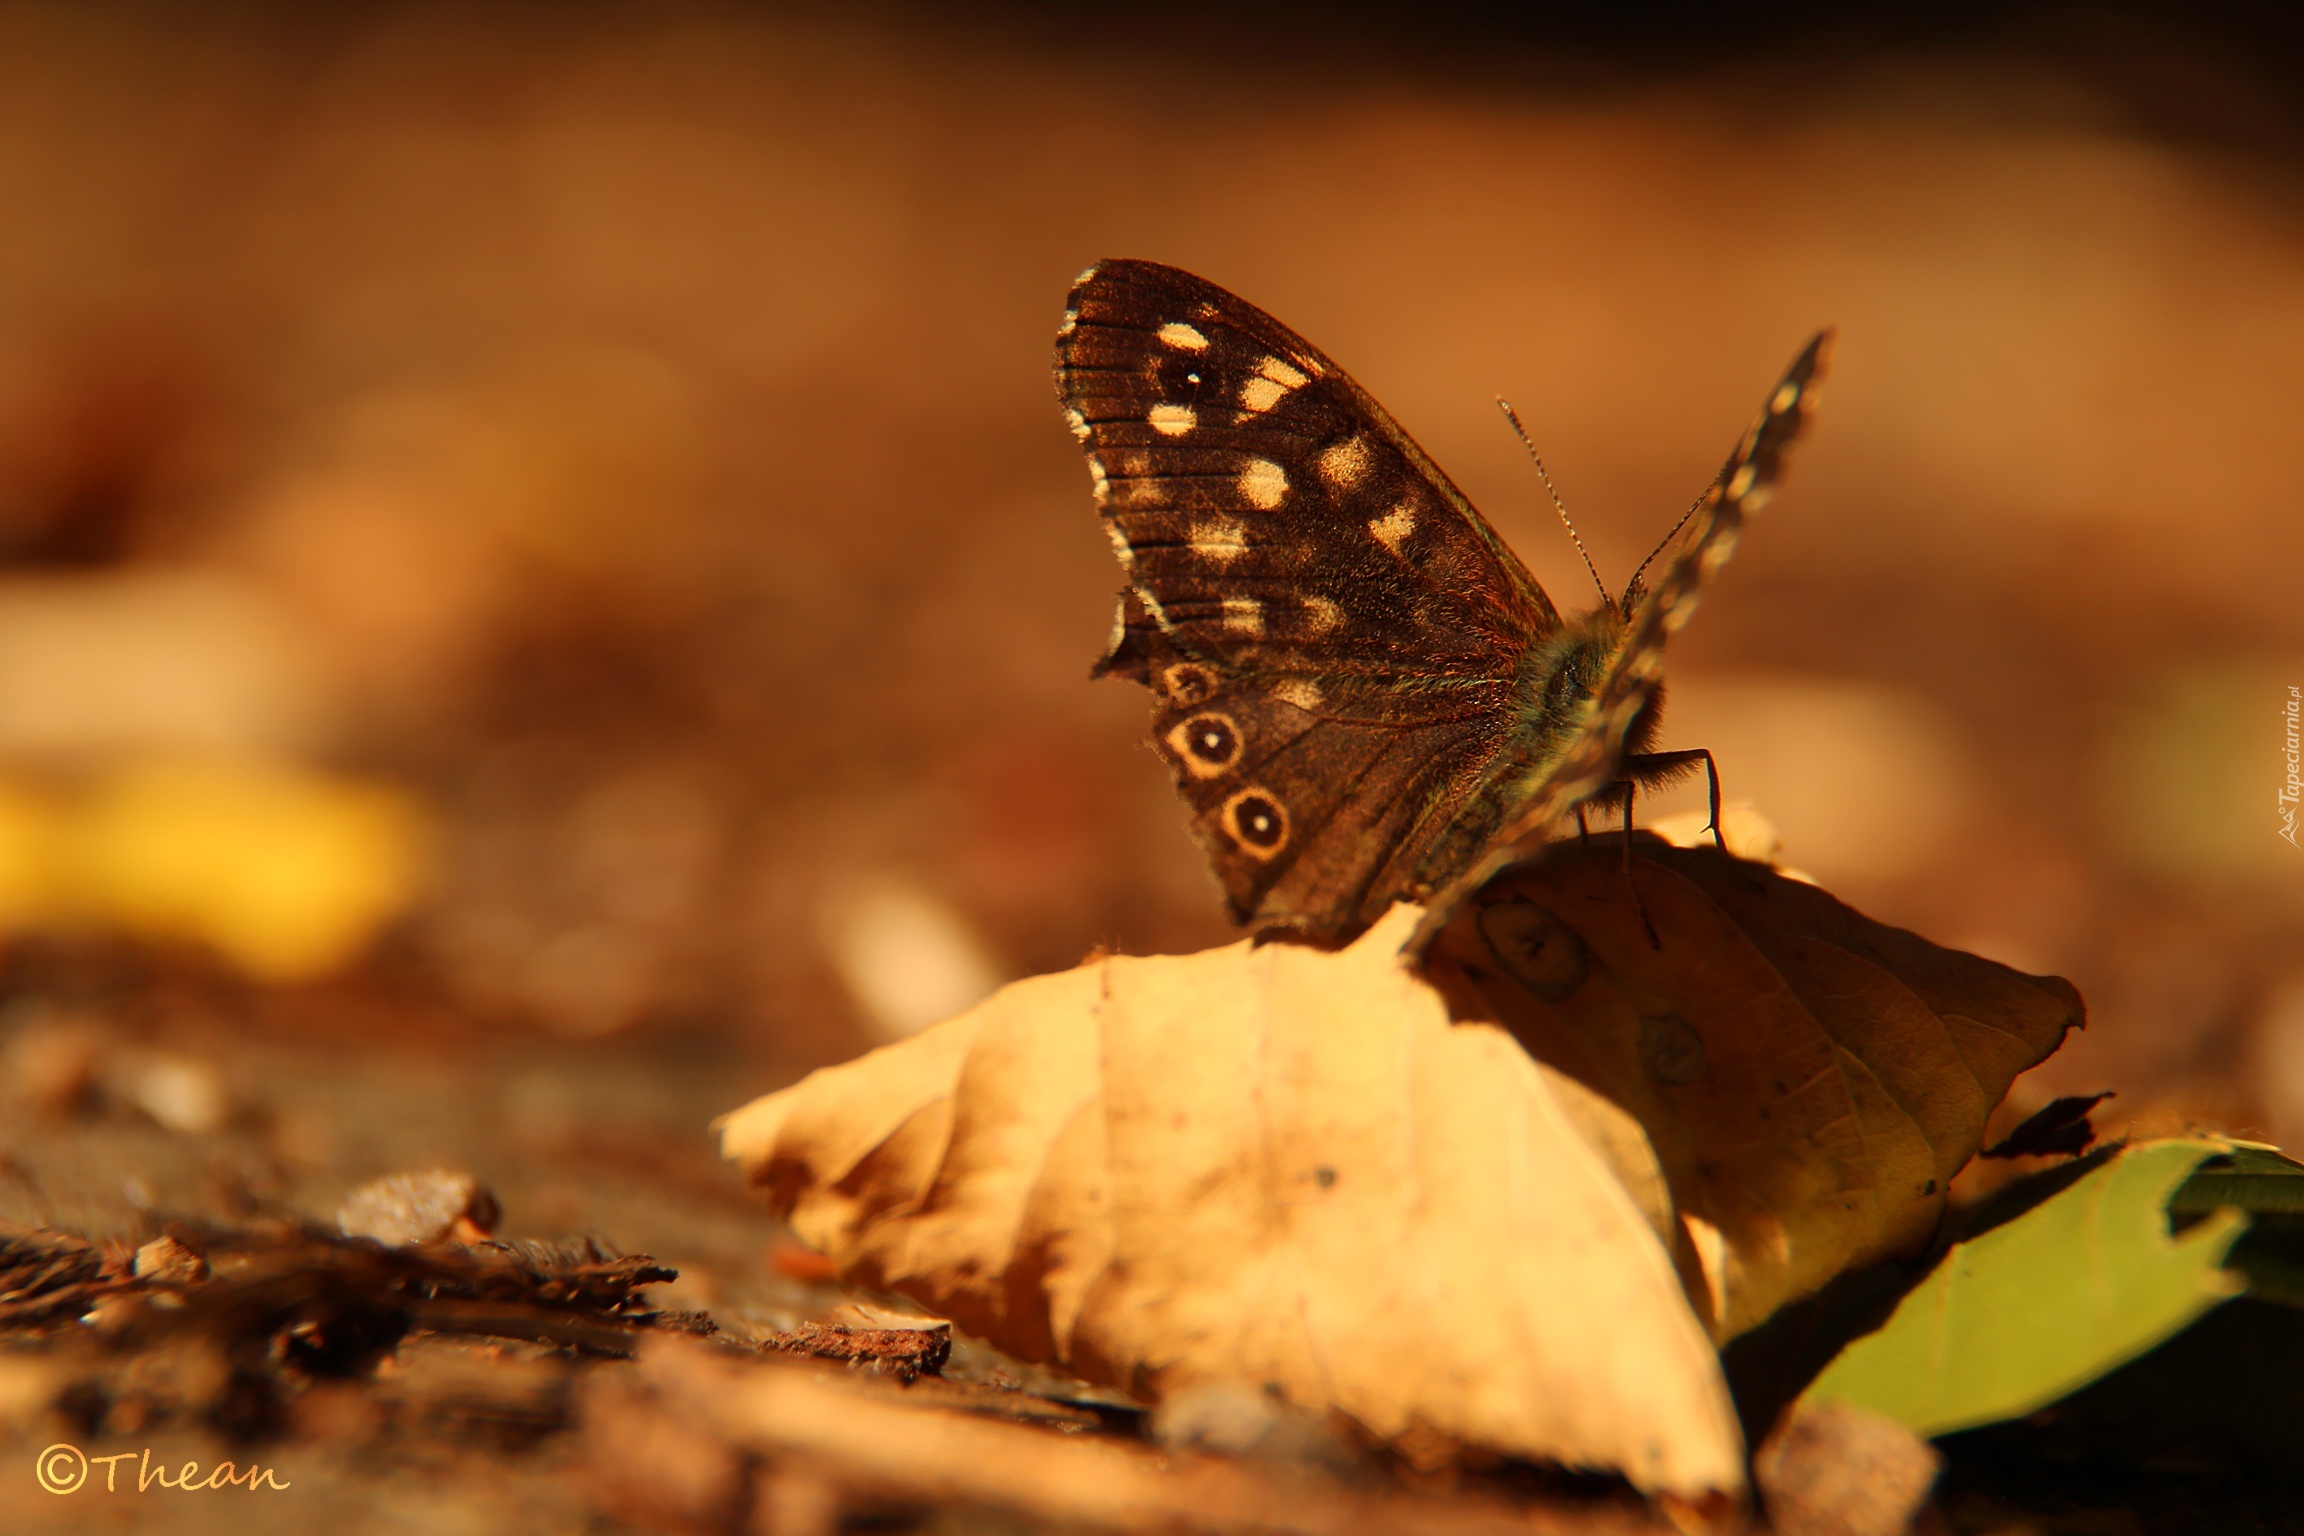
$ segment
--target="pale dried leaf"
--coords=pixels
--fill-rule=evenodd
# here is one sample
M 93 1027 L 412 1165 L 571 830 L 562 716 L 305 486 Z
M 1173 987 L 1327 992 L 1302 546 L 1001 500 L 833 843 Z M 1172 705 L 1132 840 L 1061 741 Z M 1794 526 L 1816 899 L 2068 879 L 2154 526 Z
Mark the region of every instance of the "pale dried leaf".
M 1644 1487 L 1693 1494 L 1743 1485 L 1741 1438 L 1712 1349 L 1655 1229 L 1665 1215 L 1655 1163 L 1620 1113 L 1533 1060 L 1501 1029 L 1453 1024 L 1439 996 L 1398 959 L 1420 913 L 1403 906 L 1344 951 L 1248 942 L 1188 957 L 1112 958 L 1010 986 L 962 1017 L 758 1101 L 723 1120 L 723 1142 L 804 1238 L 829 1253 L 849 1281 L 906 1294 L 1011 1352 L 1155 1397 L 1205 1381 L 1244 1379 L 1312 1412 L 1335 1410 L 1419 1456 L 1456 1444 L 1622 1472 Z M 1598 1129 L 1650 1198 L 1637 1201 L 1581 1129 Z

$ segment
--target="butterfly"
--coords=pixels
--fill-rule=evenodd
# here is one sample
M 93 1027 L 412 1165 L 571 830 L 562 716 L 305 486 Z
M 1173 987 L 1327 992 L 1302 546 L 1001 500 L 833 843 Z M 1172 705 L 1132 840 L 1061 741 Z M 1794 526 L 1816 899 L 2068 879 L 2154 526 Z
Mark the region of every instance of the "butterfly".
M 1086 450 L 1095 500 L 1125 576 L 1108 646 L 1091 675 L 1128 677 L 1154 693 L 1152 742 L 1171 768 L 1236 921 L 1332 939 L 1358 934 L 1399 900 L 1426 906 L 1426 929 L 1577 808 L 1628 801 L 1633 787 L 1688 773 L 1706 752 L 1653 753 L 1661 715 L 1663 643 L 1692 613 L 1703 581 L 1728 558 L 1743 520 L 1765 505 L 1813 411 L 1832 333 L 1810 340 L 1683 525 L 1685 537 L 1655 583 L 1566 620 L 1474 506 L 1370 394 L 1311 344 L 1251 303 L 1189 272 L 1143 260 L 1105 260 L 1076 280 L 1057 339 L 1056 382 L 1069 425 Z

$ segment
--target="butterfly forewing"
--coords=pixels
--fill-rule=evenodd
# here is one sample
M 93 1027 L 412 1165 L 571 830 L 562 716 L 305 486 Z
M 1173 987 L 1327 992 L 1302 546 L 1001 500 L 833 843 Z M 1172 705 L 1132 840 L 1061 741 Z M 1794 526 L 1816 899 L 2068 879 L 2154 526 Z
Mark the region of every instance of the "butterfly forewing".
M 1413 633 L 1421 669 L 1484 676 L 1535 629 L 1558 622 L 1542 592 L 1456 489 L 1373 400 L 1308 342 L 1243 300 L 1180 270 L 1138 261 L 1106 261 L 1076 285 L 1059 344 L 1058 386 L 1096 472 L 1098 500 L 1133 585 L 1152 602 L 1151 620 L 1217 655 L 1254 655 L 1261 666 L 1394 676 L 1401 639 Z
M 1153 740 L 1175 771 L 1237 916 L 1325 931 L 1357 926 L 1397 896 L 1419 894 L 1444 839 L 1506 751 L 1512 691 L 1529 643 L 1559 625 L 1546 596 L 1459 492 L 1373 400 L 1312 345 L 1252 305 L 1187 273 L 1146 262 L 1106 261 L 1076 285 L 1058 345 L 1058 383 L 1072 426 L 1089 453 L 1098 501 L 1129 582 L 1100 673 L 1129 676 L 1157 694 Z

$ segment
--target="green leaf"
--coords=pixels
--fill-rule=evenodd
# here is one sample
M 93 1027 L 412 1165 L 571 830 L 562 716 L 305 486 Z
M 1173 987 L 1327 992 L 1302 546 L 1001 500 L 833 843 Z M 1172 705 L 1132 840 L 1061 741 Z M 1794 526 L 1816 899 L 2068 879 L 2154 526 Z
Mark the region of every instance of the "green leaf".
M 2233 1208 L 2249 1214 L 2249 1227 L 2225 1257 L 2226 1267 L 2244 1276 L 2250 1296 L 2304 1309 L 2304 1168 L 2267 1145 L 2234 1142 L 2224 1154 L 2208 1159 L 2179 1187 L 2168 1203 L 2169 1214 L 2180 1226 L 2220 1208 Z
M 2216 1209 L 2179 1234 L 2170 1234 L 2170 1197 L 2209 1159 L 2235 1155 L 2236 1144 L 2218 1139 L 2177 1139 L 2128 1147 L 2022 1215 L 1961 1242 L 1903 1299 L 1884 1326 L 1845 1348 L 1803 1394 L 1802 1402 L 1845 1401 L 1886 1414 L 1927 1438 L 2031 1413 L 2149 1350 L 2243 1288 L 2221 1265 L 2249 1219 L 2238 1210 Z
M 2254 1214 L 2304 1214 L 2304 1167 L 2267 1145 L 2235 1141 L 2199 1166 L 2172 1195 L 2167 1206 L 2171 1217 L 2200 1217 L 2219 1207 L 2232 1207 Z

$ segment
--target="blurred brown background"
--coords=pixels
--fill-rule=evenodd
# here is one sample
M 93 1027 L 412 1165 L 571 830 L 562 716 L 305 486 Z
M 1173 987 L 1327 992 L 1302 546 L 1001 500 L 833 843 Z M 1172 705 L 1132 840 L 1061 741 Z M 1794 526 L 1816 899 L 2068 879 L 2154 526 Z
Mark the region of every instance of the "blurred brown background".
M 1838 373 L 1799 472 L 1676 646 L 1666 744 L 1714 747 L 1728 789 L 1777 823 L 1790 861 L 1875 915 L 2082 986 L 2094 1020 L 2033 1091 L 2118 1087 L 2123 1111 L 2304 1139 L 2304 854 L 2278 837 L 2285 699 L 2303 679 L 2304 34 L 2270 11 L 1970 10 L 1574 26 L 1508 8 L 1093 11 L 713 5 L 196 7 L 0 4 L 0 916 L 9 928 L 2 1029 L 37 1032 L 61 1008 L 125 1031 L 286 1032 L 320 1055 L 421 1045 L 629 1063 L 628 1096 L 689 1070 L 719 1107 L 1106 944 L 1143 953 L 1230 937 L 1126 685 L 1087 683 L 1118 580 L 1048 382 L 1051 339 L 1070 277 L 1110 253 L 1181 263 L 1243 293 L 1317 341 L 1393 408 L 1569 606 L 1588 586 L 1490 397 L 1518 404 L 1613 584 L 1688 504 L 1809 330 L 1839 324 Z

